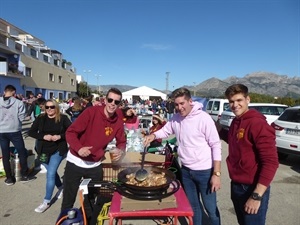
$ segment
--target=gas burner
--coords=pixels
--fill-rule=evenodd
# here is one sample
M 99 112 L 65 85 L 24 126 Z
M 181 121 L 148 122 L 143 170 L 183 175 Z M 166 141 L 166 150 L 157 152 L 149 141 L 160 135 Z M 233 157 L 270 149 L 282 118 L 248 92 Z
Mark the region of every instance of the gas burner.
M 162 189 L 147 191 L 141 190 L 137 190 L 131 189 L 127 187 L 120 185 L 121 186 L 117 186 L 116 190 L 122 195 L 128 198 L 136 200 L 160 200 L 164 198 L 168 197 L 172 195 L 178 191 L 180 187 L 180 183 L 178 180 L 174 180 L 174 181 L 170 183 L 170 187 L 167 189 Z

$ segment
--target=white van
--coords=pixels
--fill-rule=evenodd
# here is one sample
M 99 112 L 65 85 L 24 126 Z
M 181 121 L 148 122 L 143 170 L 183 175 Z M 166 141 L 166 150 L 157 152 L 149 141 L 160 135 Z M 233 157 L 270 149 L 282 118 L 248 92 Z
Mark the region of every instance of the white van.
M 222 112 L 228 108 L 229 108 L 229 103 L 227 99 L 210 99 L 207 103 L 206 108 L 206 112 L 212 117 L 214 121 L 218 121 L 220 119 Z
M 269 124 L 270 124 L 276 120 L 279 116 L 288 106 L 287 105 L 268 103 L 249 103 L 248 108 L 251 109 L 255 109 L 260 112 L 265 116 L 268 123 Z M 223 128 L 228 130 L 234 117 L 235 117 L 234 113 L 232 112 L 230 108 L 226 109 L 221 115 L 220 121 L 220 124 Z

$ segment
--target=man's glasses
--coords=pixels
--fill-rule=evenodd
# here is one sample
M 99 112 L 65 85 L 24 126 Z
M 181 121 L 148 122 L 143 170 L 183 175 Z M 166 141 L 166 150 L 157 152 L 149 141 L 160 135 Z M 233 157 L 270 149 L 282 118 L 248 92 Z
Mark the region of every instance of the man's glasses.
M 55 109 L 55 106 L 53 105 L 51 106 L 45 106 L 45 109 L 50 109 L 48 108 L 52 109 Z
M 122 102 L 119 100 L 115 100 L 111 98 L 107 98 L 108 103 L 112 103 L 114 101 L 115 104 L 118 105 Z

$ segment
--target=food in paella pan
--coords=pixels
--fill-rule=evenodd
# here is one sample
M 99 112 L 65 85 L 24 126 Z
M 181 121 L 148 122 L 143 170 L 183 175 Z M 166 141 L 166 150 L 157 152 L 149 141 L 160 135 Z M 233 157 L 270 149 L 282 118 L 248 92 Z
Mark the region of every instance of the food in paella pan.
M 135 178 L 135 173 L 133 173 L 126 175 L 127 180 L 126 183 L 127 184 L 138 186 L 146 187 L 150 187 L 163 185 L 167 183 L 167 179 L 164 172 L 158 173 L 151 171 L 150 171 L 148 176 L 144 181 L 140 182 L 138 182 Z

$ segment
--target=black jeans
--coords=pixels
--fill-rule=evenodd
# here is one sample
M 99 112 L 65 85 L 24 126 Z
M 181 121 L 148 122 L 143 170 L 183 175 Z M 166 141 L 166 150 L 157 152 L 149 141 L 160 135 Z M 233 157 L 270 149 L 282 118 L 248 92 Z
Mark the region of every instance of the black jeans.
M 0 143 L 2 151 L 2 158 L 4 169 L 6 173 L 6 177 L 8 178 L 12 178 L 13 174 L 12 173 L 10 162 L 10 152 L 9 145 L 11 141 L 15 148 L 17 150 L 20 161 L 21 169 L 21 175 L 23 176 L 27 176 L 28 171 L 27 158 L 27 151 L 25 147 L 23 137 L 21 131 L 16 131 L 18 132 L 4 133 L 0 133 Z
M 67 161 L 64 174 L 63 181 L 63 199 L 61 209 L 61 211 L 73 208 L 76 198 L 78 191 L 79 186 L 81 182 L 82 178 L 90 178 L 95 181 L 103 180 L 103 170 L 101 164 L 94 168 L 85 168 L 79 167 L 74 164 Z M 97 195 L 97 189 L 93 188 L 89 190 L 89 194 L 84 196 L 84 208 L 86 213 L 87 219 L 91 218 L 93 211 L 93 206 L 95 199 Z

